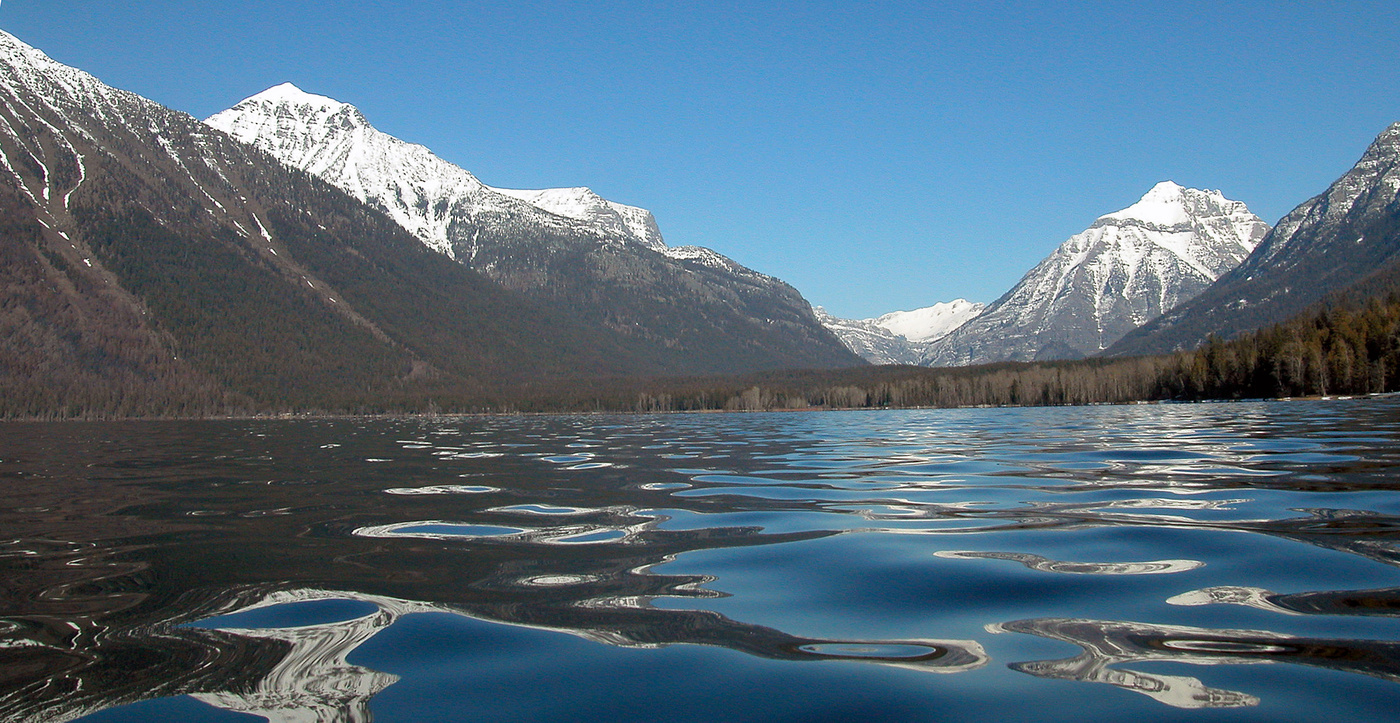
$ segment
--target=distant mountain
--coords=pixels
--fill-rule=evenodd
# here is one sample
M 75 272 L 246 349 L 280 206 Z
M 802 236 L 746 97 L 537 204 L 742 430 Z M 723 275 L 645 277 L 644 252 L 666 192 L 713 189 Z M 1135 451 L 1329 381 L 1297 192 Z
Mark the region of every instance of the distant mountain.
M 931 366 L 957 366 L 991 362 L 1078 358 L 1099 353 L 1124 335 L 1197 294 L 1247 256 L 1270 228 L 1240 202 L 1228 200 L 1219 192 L 1185 188 L 1169 181 L 1158 184 L 1131 207 L 1101 217 L 1084 232 L 1072 236 L 980 315 L 930 345 L 919 363 Z
M 877 364 L 917 364 L 927 352 L 928 343 L 943 337 L 982 312 L 986 305 L 958 299 L 911 311 L 896 311 L 872 319 L 852 320 L 835 317 L 819 307 L 815 309 L 818 319 L 849 348 L 868 361 Z
M 493 188 L 426 149 L 377 131 L 355 107 L 284 84 L 258 94 L 206 120 L 207 124 L 322 178 L 389 215 L 428 246 L 544 303 L 569 309 L 590 322 L 654 347 L 668 374 L 722 373 L 786 367 L 836 367 L 863 363 L 819 324 L 800 293 L 781 281 L 746 268 L 707 248 L 668 248 L 650 212 L 605 200 L 584 187 L 530 191 Z
M 1302 204 L 1285 216 L 1245 261 L 1199 295 L 1125 337 L 1106 352 L 1112 355 L 1153 354 L 1194 347 L 1213 334 L 1226 338 L 1285 320 L 1331 294 L 1364 284 L 1375 274 L 1394 274 L 1394 267 L 1400 263 L 1400 122 L 1382 132 L 1352 169 L 1331 185 L 1326 192 Z

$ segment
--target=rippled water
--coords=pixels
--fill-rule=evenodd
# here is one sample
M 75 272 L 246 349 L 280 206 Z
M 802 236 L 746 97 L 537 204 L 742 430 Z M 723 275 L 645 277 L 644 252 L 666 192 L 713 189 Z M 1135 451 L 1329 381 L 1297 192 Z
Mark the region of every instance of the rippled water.
M 0 426 L 0 720 L 250 720 L 321 721 L 596 720 L 1392 720 L 1400 708 L 1400 399 L 1292 403 L 844 413 L 18 425 Z

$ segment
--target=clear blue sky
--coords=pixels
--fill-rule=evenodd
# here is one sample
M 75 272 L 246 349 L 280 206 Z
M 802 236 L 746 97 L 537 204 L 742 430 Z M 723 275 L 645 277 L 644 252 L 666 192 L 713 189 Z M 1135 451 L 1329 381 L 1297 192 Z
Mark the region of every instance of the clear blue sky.
M 585 2 L 236 1 L 6 0 L 0 8 L 0 28 L 110 83 L 203 118 L 284 80 L 358 106 L 379 129 L 425 145 L 495 186 L 528 188 L 587 185 L 610 199 L 652 209 L 671 245 L 701 244 L 795 284 L 809 300 L 843 316 L 860 317 L 962 297 L 990 302 L 1054 247 L 1101 215 L 1129 205 L 1161 179 L 1225 192 L 1271 223 L 1347 170 L 1375 135 L 1400 116 L 1400 13 L 1392 2 Z

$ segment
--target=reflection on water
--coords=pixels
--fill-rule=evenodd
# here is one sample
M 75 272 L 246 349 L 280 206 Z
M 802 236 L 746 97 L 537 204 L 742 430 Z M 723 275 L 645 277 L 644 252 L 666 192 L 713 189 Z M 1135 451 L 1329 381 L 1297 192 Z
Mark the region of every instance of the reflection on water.
M 0 427 L 0 580 L 0 720 L 99 719 L 173 696 L 276 721 L 578 719 L 573 700 L 588 699 L 590 719 L 703 719 L 922 718 L 1061 719 L 1248 708 L 1269 719 L 1367 719 L 1400 703 L 1396 565 L 1400 560 L 1399 400 L 1379 399 L 1328 403 L 862 413 L 19 425 Z
M 953 558 L 1004 560 L 1018 562 L 1033 570 L 1066 574 L 1122 575 L 1141 575 L 1183 572 L 1199 568 L 1203 563 L 1192 560 L 1164 560 L 1144 562 L 1122 562 L 1114 563 L 1072 562 L 1053 560 L 1034 554 L 1023 553 L 961 551 L 940 551 L 934 554 L 940 557 Z
M 1035 676 L 1107 684 L 1141 693 L 1168 705 L 1181 708 L 1220 708 L 1254 706 L 1260 702 L 1257 697 L 1241 692 L 1211 688 L 1191 677 L 1150 674 L 1110 665 L 1151 661 L 1169 661 L 1196 665 L 1293 663 L 1365 674 L 1400 682 L 1400 643 L 1381 641 L 1312 639 L 1251 630 L 1219 630 L 1128 622 L 1063 619 L 1035 619 L 988 625 L 989 632 L 1019 632 L 1060 640 L 1080 646 L 1084 652 L 1073 659 L 1011 663 L 1010 668 Z
M 1179 594 L 1167 600 L 1170 605 L 1197 606 L 1215 604 L 1230 604 L 1247 606 L 1269 611 L 1294 615 L 1353 615 L 1400 616 L 1400 588 L 1352 591 L 1323 591 L 1286 594 L 1275 593 L 1264 589 L 1233 586 L 1218 586 Z

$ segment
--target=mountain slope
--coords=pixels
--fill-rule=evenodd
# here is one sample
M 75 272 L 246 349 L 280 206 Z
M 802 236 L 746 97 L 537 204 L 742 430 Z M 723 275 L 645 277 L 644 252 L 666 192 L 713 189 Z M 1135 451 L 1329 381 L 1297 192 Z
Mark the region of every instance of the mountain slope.
M 1268 231 L 1268 226 L 1239 202 L 1227 200 L 1219 192 L 1187 189 L 1169 181 L 1158 184 L 1131 207 L 1101 217 L 1085 231 L 1070 238 L 977 317 L 931 345 L 920 363 L 936 366 L 1083 357 L 1100 352 L 1128 332 L 1201 292 L 1217 277 L 1240 262 Z
M 1106 352 L 1112 355 L 1153 354 L 1194 347 L 1212 334 L 1227 338 L 1290 318 L 1324 297 L 1361 281 L 1377 270 L 1400 261 L 1400 122 L 1383 131 L 1352 168 L 1325 191 L 1288 213 L 1245 261 L 1192 300 L 1122 339 Z
M 315 174 L 390 215 L 427 245 L 477 270 L 509 288 L 519 290 L 547 304 L 570 309 L 588 321 L 651 347 L 668 374 L 726 373 L 786 367 L 832 367 L 863 363 L 817 322 L 801 294 L 783 282 L 745 268 L 713 251 L 693 247 L 667 248 L 649 211 L 604 200 L 587 189 L 506 190 L 487 187 L 469 172 L 439 158 L 423 147 L 405 142 L 374 129 L 355 107 L 284 84 L 260 93 L 205 122 L 292 165 Z
M 487 402 L 497 390 L 536 379 L 660 372 L 673 362 L 666 354 L 502 287 L 427 247 L 390 219 L 319 179 L 298 171 L 195 120 L 52 60 L 0 31 L 0 211 L 3 309 L 0 314 L 0 416 L 59 414 L 183 414 L 295 408 L 375 409 L 416 408 L 430 396 Z

